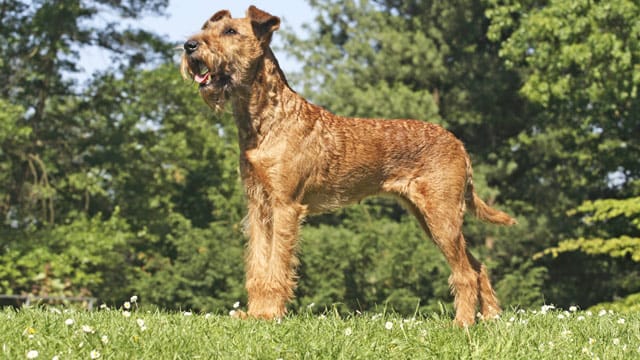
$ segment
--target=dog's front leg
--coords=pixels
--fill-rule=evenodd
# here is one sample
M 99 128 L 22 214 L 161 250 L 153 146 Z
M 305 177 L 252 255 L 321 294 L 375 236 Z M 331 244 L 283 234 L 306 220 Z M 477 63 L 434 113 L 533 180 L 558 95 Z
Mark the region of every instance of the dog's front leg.
M 292 298 L 295 285 L 295 268 L 297 264 L 295 253 L 300 221 L 305 212 L 304 206 L 275 198 L 267 199 L 263 198 L 262 201 L 249 201 L 249 227 L 250 237 L 247 250 L 246 267 L 247 274 L 246 285 L 248 293 L 248 315 L 252 317 L 268 319 L 283 317 L 286 312 L 286 302 Z

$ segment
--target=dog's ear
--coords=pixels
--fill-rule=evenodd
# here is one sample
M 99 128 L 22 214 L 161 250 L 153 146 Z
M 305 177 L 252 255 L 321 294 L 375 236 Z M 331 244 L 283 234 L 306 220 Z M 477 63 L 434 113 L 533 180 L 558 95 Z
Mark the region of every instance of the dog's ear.
M 248 8 L 247 12 L 247 16 L 251 21 L 254 33 L 259 40 L 264 43 L 269 45 L 271 38 L 273 32 L 279 29 L 280 23 L 280 18 L 272 15 L 266 12 L 259 9 L 252 5 Z
M 206 21 L 202 27 L 203 30 L 208 27 L 209 22 L 215 22 L 225 18 L 231 18 L 231 13 L 227 10 L 221 10 L 212 15 L 211 18 Z

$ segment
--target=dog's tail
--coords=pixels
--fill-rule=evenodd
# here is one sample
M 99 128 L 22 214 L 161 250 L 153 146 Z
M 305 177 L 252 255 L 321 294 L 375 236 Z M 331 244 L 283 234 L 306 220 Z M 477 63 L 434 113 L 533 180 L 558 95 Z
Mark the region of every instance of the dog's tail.
M 467 209 L 473 214 L 481 220 L 501 225 L 507 225 L 507 226 L 516 224 L 516 220 L 504 212 L 493 208 L 486 204 L 476 193 L 474 189 L 471 173 L 471 168 L 469 163 L 468 165 L 468 177 L 465 195 L 465 201 Z
M 482 220 L 501 225 L 515 225 L 517 221 L 504 212 L 493 208 L 488 205 L 471 189 L 471 194 L 465 198 L 467 209 L 477 217 Z

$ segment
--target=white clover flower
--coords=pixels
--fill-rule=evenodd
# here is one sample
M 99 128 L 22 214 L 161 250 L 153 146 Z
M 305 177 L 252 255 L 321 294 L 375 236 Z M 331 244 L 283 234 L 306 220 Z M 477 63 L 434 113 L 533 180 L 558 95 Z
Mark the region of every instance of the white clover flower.
M 131 303 L 129 301 L 125 301 L 123 305 L 124 309 L 129 310 L 131 307 Z
M 344 332 L 345 336 L 350 336 L 352 334 L 352 330 L 351 327 L 347 327 L 349 328 L 346 328 Z
M 101 338 L 101 342 L 104 344 L 108 344 L 109 340 L 108 336 L 106 335 L 102 335 Z
M 617 321 L 618 324 L 623 324 L 625 323 L 625 319 L 623 318 L 619 318 Z
M 393 323 L 391 321 L 387 321 L 385 324 L 385 329 L 390 330 L 393 328 Z
M 129 316 L 130 318 L 131 314 L 129 311 L 123 311 L 122 314 L 123 316 L 128 318 Z
M 318 319 L 326 319 L 326 315 L 322 314 L 318 316 Z
M 313 302 L 308 305 L 307 306 L 308 309 L 310 309 L 314 307 L 315 307 L 315 303 Z
M 557 318 L 561 320 L 564 319 L 565 319 L 565 315 L 563 314 L 559 314 L 558 313 Z
M 206 313 L 204 317 L 206 318 L 204 319 L 208 319 L 213 315 L 211 313 Z
M 69 326 L 73 325 L 75 321 L 71 318 L 67 318 L 69 319 L 66 319 L 64 323 L 65 323 L 65 325 Z
M 137 295 L 133 295 L 132 297 L 131 295 L 130 302 L 133 303 L 137 303 L 138 297 Z
M 192 312 L 189 311 L 185 311 L 183 314 L 183 316 L 192 316 Z
M 371 318 L 372 321 L 374 321 L 382 317 L 383 315 L 379 313 L 378 314 L 374 314 Z
M 588 316 L 592 316 L 593 315 L 592 311 L 587 311 L 584 313 Z
M 90 358 L 93 359 L 97 359 L 101 357 L 101 355 L 99 351 L 94 349 L 90 353 Z
M 575 306 L 570 306 L 569 309 L 570 312 L 575 312 L 579 309 Z
M 233 310 L 229 311 L 229 316 L 234 317 L 236 314 L 236 310 Z
M 60 360 L 59 356 L 58 355 L 54 355 L 52 358 L 52 360 Z
M 27 359 L 35 359 L 39 356 L 39 352 L 36 350 L 29 350 L 26 355 Z
M 233 304 L 233 308 L 236 309 L 238 309 L 240 307 L 240 303 L 241 302 L 237 301 Z
M 95 331 L 91 326 L 87 325 L 82 325 L 82 331 L 86 333 L 91 333 L 91 334 L 95 333 Z
M 109 310 L 108 306 L 104 303 L 100 305 L 100 309 L 105 310 Z
M 606 315 L 607 313 L 607 311 L 603 309 L 604 310 L 600 310 L 598 314 L 598 316 L 600 316 L 601 317 Z
M 515 317 L 511 317 L 509 320 L 510 323 L 514 322 L 516 320 Z
M 518 315 L 519 314 L 523 314 L 527 312 L 523 309 L 521 309 L 517 310 Z
M 136 321 L 141 331 L 145 331 L 147 328 L 143 319 L 138 318 Z
M 585 320 L 585 317 L 581 315 L 576 318 L 578 321 L 582 321 Z
M 614 338 L 612 341 L 614 345 L 618 346 L 620 343 L 620 339 L 618 338 Z
M 541 312 L 544 314 L 549 311 L 555 309 L 555 306 L 551 304 L 552 305 L 543 305 L 541 308 Z
M 589 344 L 592 345 L 596 342 L 596 340 L 592 338 L 589 338 L 588 341 Z

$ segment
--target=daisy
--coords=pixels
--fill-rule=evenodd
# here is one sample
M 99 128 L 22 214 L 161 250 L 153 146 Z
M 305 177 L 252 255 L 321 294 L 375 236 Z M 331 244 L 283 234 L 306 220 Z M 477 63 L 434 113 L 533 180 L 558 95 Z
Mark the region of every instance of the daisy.
M 86 325 L 82 325 L 82 331 L 86 333 L 91 333 L 91 334 L 95 333 L 95 330 L 90 326 Z
M 39 352 L 36 350 L 29 350 L 26 355 L 27 359 L 34 359 L 38 357 L 39 356 Z
M 136 321 L 141 331 L 145 331 L 147 328 L 143 319 L 138 318 Z
M 92 350 L 90 353 L 90 358 L 92 359 L 96 359 L 100 358 L 101 355 L 99 351 L 97 350 Z
M 391 330 L 393 327 L 393 323 L 391 321 L 387 321 L 385 324 L 385 328 L 388 330 Z

